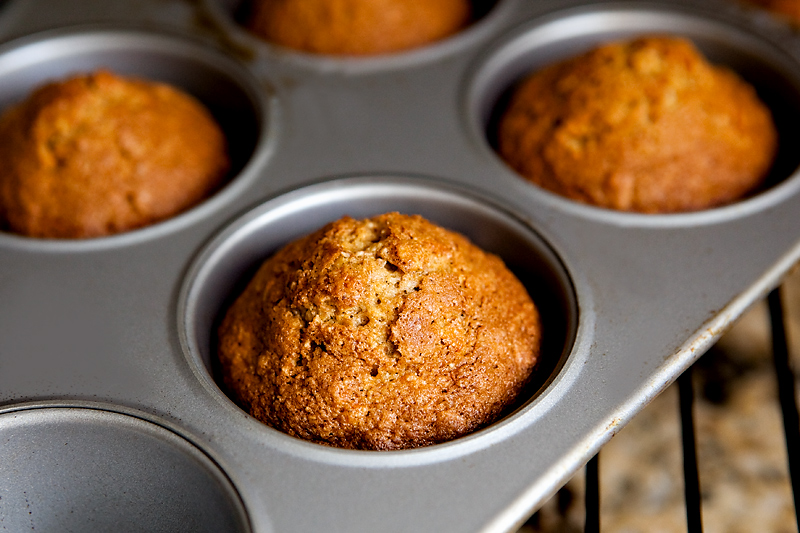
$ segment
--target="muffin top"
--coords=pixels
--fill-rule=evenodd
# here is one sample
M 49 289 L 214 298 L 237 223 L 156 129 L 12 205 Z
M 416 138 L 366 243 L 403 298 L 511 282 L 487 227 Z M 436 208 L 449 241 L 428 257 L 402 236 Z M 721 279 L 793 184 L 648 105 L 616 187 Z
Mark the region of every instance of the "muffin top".
M 336 55 L 366 55 L 391 53 L 421 46 L 444 38 L 458 31 L 469 23 L 471 12 L 471 0 L 252 0 L 249 17 L 246 24 L 251 31 L 263 39 L 282 46 L 313 53 Z
M 422 446 L 454 439 L 494 421 L 515 399 L 529 378 L 538 358 L 541 333 L 538 313 L 525 288 L 497 256 L 484 252 L 462 236 L 432 224 L 421 217 L 390 213 L 364 220 L 344 218 L 290 244 L 266 260 L 245 289 L 228 310 L 218 330 L 220 362 L 225 383 L 241 405 L 256 418 L 291 435 L 319 443 L 346 448 L 386 450 Z
M 612 209 L 650 213 L 690 211 L 721 205 L 743 197 L 759 187 L 769 171 L 777 149 L 777 134 L 770 111 L 759 99 L 754 89 L 730 70 L 710 65 L 689 41 L 679 38 L 655 36 L 604 45 L 571 59 L 549 66 L 523 80 L 511 96 L 510 104 L 498 123 L 497 150 L 506 162 L 527 179 L 547 189 L 578 201 Z
M 210 113 L 194 98 L 168 85 L 132 78 L 126 78 L 102 70 L 43 85 L 25 100 L 5 110 L 0 119 L 0 218 L 6 230 L 33 237 L 56 238 L 83 238 L 109 235 L 152 224 L 191 207 L 219 187 L 229 168 L 226 139 Z

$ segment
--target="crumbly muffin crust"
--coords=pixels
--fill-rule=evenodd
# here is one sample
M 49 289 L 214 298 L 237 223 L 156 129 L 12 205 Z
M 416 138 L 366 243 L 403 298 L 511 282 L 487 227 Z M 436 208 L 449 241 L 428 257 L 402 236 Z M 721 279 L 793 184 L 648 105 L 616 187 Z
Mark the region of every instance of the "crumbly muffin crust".
M 246 25 L 255 34 L 266 40 L 282 46 L 313 53 L 337 55 L 366 55 L 391 53 L 421 46 L 444 38 L 455 33 L 468 24 L 471 14 L 471 0 L 253 0 Z
M 698 210 L 729 203 L 757 189 L 769 171 L 777 149 L 777 133 L 769 110 L 758 98 L 753 88 L 729 70 L 709 65 L 689 41 L 670 37 L 646 37 L 627 42 L 610 43 L 532 74 L 519 85 L 498 125 L 497 150 L 509 165 L 533 183 L 572 199 L 612 209 L 656 213 Z
M 0 216 L 7 230 L 32 237 L 55 238 L 86 238 L 115 234 L 154 223 L 187 209 L 205 198 L 220 185 L 229 167 L 225 136 L 208 111 L 192 97 L 168 85 L 118 76 L 102 70 L 45 85 L 35 91 L 24 101 L 6 110 L 0 118 Z
M 219 355 L 225 383 L 242 406 L 256 418 L 291 435 L 319 443 L 346 448 L 385 450 L 422 446 L 454 439 L 494 421 L 515 399 L 529 378 L 538 358 L 541 333 L 538 311 L 524 288 L 498 257 L 482 251 L 464 237 L 415 216 L 390 213 L 364 220 L 344 218 L 286 246 L 264 262 L 248 286 L 228 310 L 219 328 Z

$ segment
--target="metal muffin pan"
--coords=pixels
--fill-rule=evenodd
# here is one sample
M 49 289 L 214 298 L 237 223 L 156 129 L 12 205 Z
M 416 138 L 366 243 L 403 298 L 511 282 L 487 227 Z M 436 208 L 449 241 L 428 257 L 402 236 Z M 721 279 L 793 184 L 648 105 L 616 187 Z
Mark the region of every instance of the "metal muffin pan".
M 50 0 L 7 1 L 0 14 L 0 39 L 24 35 L 0 46 L 0 107 L 21 98 L 23 90 L 74 69 L 99 66 L 164 79 L 189 90 L 214 107 L 233 100 L 245 129 L 226 129 L 240 151 L 237 176 L 213 198 L 172 220 L 127 234 L 88 241 L 42 241 L 0 234 L 0 453 L 10 450 L 20 464 L 0 469 L 0 485 L 14 491 L 0 500 L 0 524 L 28 524 L 28 518 L 58 516 L 60 498 L 32 477 L 72 457 L 56 450 L 56 435 L 82 445 L 104 437 L 121 464 L 106 471 L 115 479 L 134 473 L 141 449 L 130 450 L 134 435 L 146 434 L 150 449 L 169 450 L 165 466 L 179 486 L 196 487 L 197 506 L 218 494 L 222 530 L 283 531 L 510 531 L 560 486 L 649 401 L 691 364 L 744 310 L 777 284 L 800 257 L 800 182 L 792 149 L 800 100 L 800 61 L 796 37 L 786 28 L 727 2 L 596 3 L 502 0 L 465 34 L 407 54 L 365 60 L 312 57 L 260 43 L 234 24 L 227 3 L 176 1 L 55 3 Z M 363 452 L 328 448 L 288 437 L 251 418 L 226 397 L 213 377 L 213 324 L 243 275 L 279 245 L 345 213 L 357 216 L 393 209 L 421 213 L 501 254 L 524 280 L 561 329 L 547 348 L 537 383 L 512 413 L 484 430 L 449 443 L 400 452 Z M 526 183 L 503 164 L 491 149 L 491 117 L 509 86 L 526 71 L 606 40 L 654 31 L 687 35 L 716 61 L 730 64 L 756 85 L 776 113 L 784 145 L 769 188 L 737 204 L 698 213 L 656 216 L 618 213 L 573 203 Z M 194 509 L 177 495 L 139 515 L 120 516 L 156 528 L 172 519 L 163 514 Z M 92 495 L 77 465 L 93 462 L 90 454 L 78 454 L 75 467 L 58 471 L 62 490 Z M 102 22 L 104 26 L 57 27 L 82 22 Z

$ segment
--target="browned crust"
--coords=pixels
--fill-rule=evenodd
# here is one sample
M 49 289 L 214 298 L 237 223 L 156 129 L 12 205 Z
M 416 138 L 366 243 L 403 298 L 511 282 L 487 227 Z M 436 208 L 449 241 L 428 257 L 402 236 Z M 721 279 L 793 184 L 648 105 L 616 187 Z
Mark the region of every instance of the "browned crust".
M 205 198 L 220 185 L 229 167 L 225 136 L 207 110 L 194 98 L 167 85 L 117 76 L 105 70 L 45 85 L 32 93 L 28 99 L 6 110 L 0 118 L 0 214 L 10 231 L 33 237 L 62 238 L 83 238 L 109 235 L 148 225 L 179 213 Z
M 667 37 L 650 37 L 605 45 L 577 57 L 543 69 L 524 80 L 514 94 L 498 130 L 498 151 L 510 166 L 532 182 L 571 199 L 613 209 L 651 213 L 691 211 L 729 203 L 757 189 L 768 172 L 777 150 L 777 133 L 769 110 L 758 98 L 753 88 L 727 69 L 710 66 L 687 40 Z
M 539 354 L 540 328 L 538 313 L 524 287 L 496 256 L 481 251 L 462 236 L 434 225 L 419 217 L 392 213 L 361 221 L 345 218 L 287 246 L 268 259 L 227 313 L 219 329 L 219 354 L 226 383 L 244 407 L 256 418 L 291 435 L 332 446 L 365 449 L 400 449 L 446 441 L 470 432 L 494 420 L 511 403 L 528 380 Z
M 455 33 L 469 23 L 472 4 L 467 0 L 253 0 L 247 26 L 255 34 L 268 41 L 287 47 L 313 53 L 340 55 L 366 55 L 391 53 L 421 46 L 444 38 Z

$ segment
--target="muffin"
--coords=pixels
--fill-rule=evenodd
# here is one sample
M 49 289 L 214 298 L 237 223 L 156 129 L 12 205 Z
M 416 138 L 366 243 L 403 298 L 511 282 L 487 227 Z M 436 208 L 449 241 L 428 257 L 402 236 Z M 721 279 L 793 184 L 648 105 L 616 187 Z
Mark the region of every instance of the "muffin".
M 0 118 L 0 216 L 5 230 L 32 237 L 77 239 L 103 236 L 135 229 L 170 217 L 198 203 L 220 186 L 229 168 L 225 136 L 208 111 L 193 97 L 165 84 L 123 77 L 101 70 L 45 85 L 33 92 L 27 99 L 5 111 Z
M 307 52 L 334 55 L 361 55 L 384 54 L 415 48 L 444 38 L 457 32 L 469 23 L 471 12 L 470 0 L 252 0 L 246 27 L 260 37 L 275 44 Z
M 218 329 L 218 351 L 224 382 L 232 395 L 252 416 L 292 436 L 327 445 L 355 449 L 388 450 L 430 445 L 462 436 L 494 421 L 516 398 L 528 380 L 539 356 L 541 330 L 538 311 L 522 284 L 496 256 L 483 251 L 462 236 L 435 225 L 419 216 L 390 213 L 363 220 L 345 217 L 291 243 L 267 259 L 225 315 Z
M 777 150 L 777 133 L 769 109 L 760 101 L 753 88 L 728 69 L 710 65 L 688 40 L 669 37 L 646 37 L 608 44 L 530 75 L 518 85 L 498 123 L 496 143 L 499 154 L 517 172 L 535 184 L 573 200 L 612 209 L 648 213 L 664 213 L 699 210 L 732 202 L 758 189 L 768 174 Z

